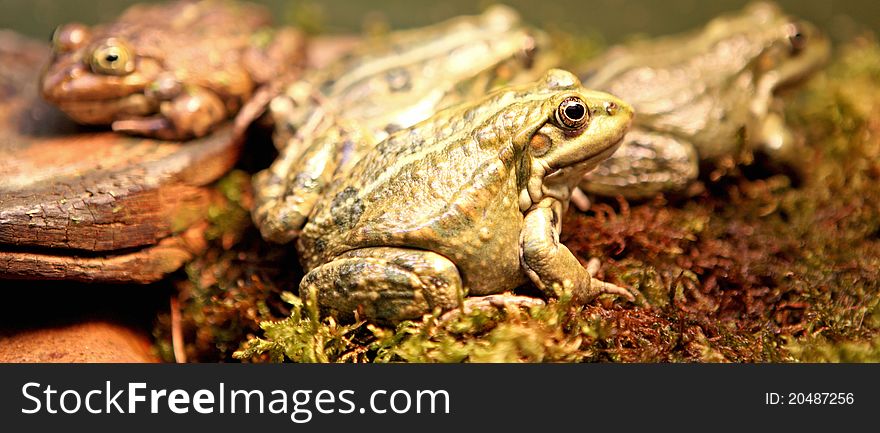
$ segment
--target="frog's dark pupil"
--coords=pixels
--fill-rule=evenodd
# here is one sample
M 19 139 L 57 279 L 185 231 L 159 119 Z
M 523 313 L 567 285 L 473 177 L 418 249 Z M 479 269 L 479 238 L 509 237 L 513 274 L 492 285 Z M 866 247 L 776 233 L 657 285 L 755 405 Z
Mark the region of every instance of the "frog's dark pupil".
M 585 108 L 582 104 L 574 103 L 569 105 L 565 109 L 565 114 L 569 119 L 577 121 L 583 118 L 585 114 Z
M 118 55 L 116 54 L 107 54 L 105 58 L 108 63 L 112 63 L 117 61 L 118 59 Z

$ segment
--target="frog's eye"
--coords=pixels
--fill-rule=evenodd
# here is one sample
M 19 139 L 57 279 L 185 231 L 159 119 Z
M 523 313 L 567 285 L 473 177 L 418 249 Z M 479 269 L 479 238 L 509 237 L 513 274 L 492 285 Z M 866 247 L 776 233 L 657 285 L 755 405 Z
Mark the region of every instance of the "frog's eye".
M 125 75 L 134 71 L 134 60 L 130 49 L 122 40 L 111 38 L 96 47 L 92 54 L 90 64 L 92 71 L 99 74 L 114 75 Z
M 589 119 L 589 111 L 585 103 L 580 98 L 572 96 L 567 98 L 561 102 L 556 111 L 556 120 L 559 125 L 565 128 L 574 130 L 582 128 Z
M 538 48 L 537 43 L 534 37 L 529 36 L 524 43 L 517 55 L 520 60 L 525 68 L 531 68 L 534 64 L 537 56 Z
M 89 30 L 87 26 L 77 23 L 70 23 L 56 28 L 53 33 L 50 40 L 53 50 L 57 53 L 63 53 L 72 51 L 83 45 L 89 36 Z
M 792 55 L 796 55 L 800 53 L 806 46 L 807 40 L 806 36 L 800 27 L 796 24 L 789 24 L 787 31 L 790 50 Z

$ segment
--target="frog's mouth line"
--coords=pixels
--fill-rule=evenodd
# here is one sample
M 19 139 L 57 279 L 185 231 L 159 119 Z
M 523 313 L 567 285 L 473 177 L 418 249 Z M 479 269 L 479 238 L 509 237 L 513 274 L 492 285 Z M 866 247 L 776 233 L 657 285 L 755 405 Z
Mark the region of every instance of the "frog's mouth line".
M 569 199 L 572 191 L 580 181 L 583 176 L 609 157 L 615 152 L 623 141 L 623 135 L 613 145 L 589 156 L 573 164 L 563 167 L 555 169 L 545 174 L 542 180 L 541 197 L 552 197 L 560 201 L 565 201 Z M 533 203 L 541 200 L 535 201 L 535 197 L 533 197 Z
M 598 152 L 592 154 L 572 164 L 562 167 L 556 168 L 546 173 L 544 177 L 545 179 L 555 175 L 556 176 L 562 176 L 556 173 L 565 173 L 573 171 L 584 171 L 584 165 L 589 166 L 591 163 L 597 165 L 612 155 L 620 146 L 625 135 L 621 135 L 621 137 L 614 142 L 614 144 Z M 587 167 L 585 171 L 590 171 L 593 167 Z

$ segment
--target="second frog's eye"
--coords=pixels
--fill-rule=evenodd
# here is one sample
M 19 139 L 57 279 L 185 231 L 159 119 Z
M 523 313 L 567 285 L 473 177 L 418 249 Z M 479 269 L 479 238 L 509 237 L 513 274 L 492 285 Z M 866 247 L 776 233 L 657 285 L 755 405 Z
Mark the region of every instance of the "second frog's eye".
M 134 59 L 130 49 L 122 40 L 111 38 L 96 47 L 92 54 L 90 65 L 93 72 L 108 75 L 125 75 L 134 71 Z
M 574 130 L 582 128 L 589 121 L 589 111 L 585 103 L 578 97 L 573 96 L 565 99 L 560 104 L 556 111 L 556 120 L 559 125 L 565 128 Z
M 806 36 L 799 25 L 793 23 L 788 25 L 787 30 L 789 45 L 790 50 L 792 55 L 796 55 L 800 53 L 806 46 L 807 41 Z

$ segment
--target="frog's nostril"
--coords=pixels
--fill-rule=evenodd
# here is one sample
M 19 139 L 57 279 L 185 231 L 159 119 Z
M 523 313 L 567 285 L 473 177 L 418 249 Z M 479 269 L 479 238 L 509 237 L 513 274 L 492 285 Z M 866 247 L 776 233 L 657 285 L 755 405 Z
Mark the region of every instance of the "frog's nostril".
M 604 104 L 604 108 L 607 114 L 611 116 L 615 115 L 618 111 L 619 107 L 616 103 L 612 102 L 607 102 Z

